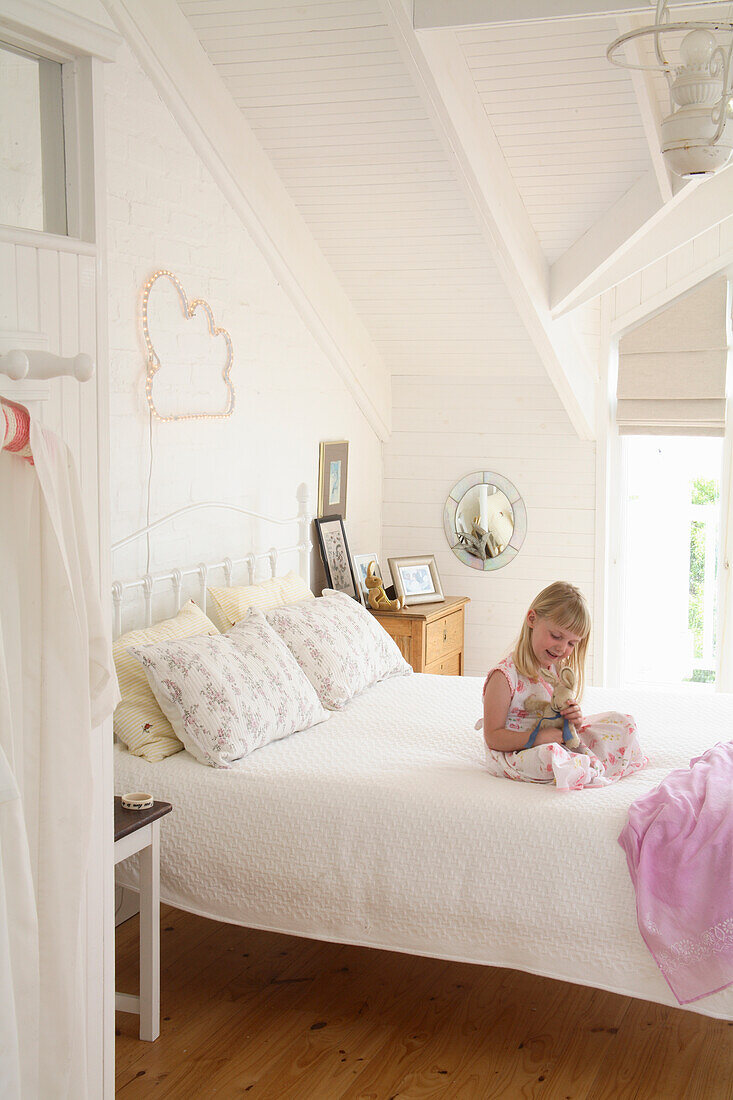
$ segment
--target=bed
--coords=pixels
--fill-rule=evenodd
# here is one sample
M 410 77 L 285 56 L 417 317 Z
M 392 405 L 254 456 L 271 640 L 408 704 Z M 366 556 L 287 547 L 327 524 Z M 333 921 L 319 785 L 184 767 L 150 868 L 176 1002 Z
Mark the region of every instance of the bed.
M 480 712 L 482 679 L 414 674 L 392 677 L 373 685 L 324 722 L 259 749 L 228 770 L 202 766 L 185 750 L 153 764 L 115 745 L 115 793 L 144 789 L 174 805 L 161 830 L 161 899 L 172 906 L 225 922 L 320 939 L 517 969 L 675 1006 L 675 999 L 642 940 L 637 925 L 634 893 L 618 838 L 631 803 L 726 735 L 733 724 L 733 695 L 586 690 L 585 714 L 618 708 L 635 715 L 649 767 L 607 788 L 561 793 L 554 788 L 494 778 L 483 768 L 483 742 L 473 725 Z M 732 987 L 686 1006 L 689 1011 L 733 1020 Z M 135 857 L 118 867 L 118 883 L 136 888 Z
M 629 804 L 714 741 L 708 731 L 728 728 L 733 720 L 733 697 L 625 693 L 622 702 L 637 718 L 650 766 L 606 789 L 559 793 L 556 789 L 494 778 L 484 771 L 481 736 L 472 728 L 480 705 L 481 679 L 418 675 L 388 679 L 372 687 L 323 724 L 260 749 L 230 771 L 203 767 L 185 751 L 153 765 L 116 746 L 116 792 L 145 789 L 174 805 L 161 836 L 161 899 L 173 906 L 222 921 L 315 938 L 518 969 L 672 1005 L 677 1003 L 638 933 L 634 893 L 618 840 Z M 706 1015 L 733 1020 L 733 987 L 686 1007 Z M 605 710 L 620 701 L 611 692 L 590 688 L 586 696 L 586 712 Z M 136 886 L 134 865 L 119 868 L 122 885 Z

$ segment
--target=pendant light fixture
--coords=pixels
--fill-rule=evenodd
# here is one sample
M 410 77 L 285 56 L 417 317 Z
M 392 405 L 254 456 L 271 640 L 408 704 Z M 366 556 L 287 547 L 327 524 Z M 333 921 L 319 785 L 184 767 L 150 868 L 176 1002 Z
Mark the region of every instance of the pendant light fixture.
M 728 162 L 733 152 L 733 23 L 708 21 L 670 22 L 667 0 L 658 0 L 654 24 L 636 28 L 618 37 L 607 49 L 608 60 L 621 67 L 661 71 L 667 80 L 670 97 L 670 112 L 661 123 L 662 152 L 670 170 L 683 178 L 691 178 L 714 173 Z M 655 60 L 647 64 L 634 64 L 619 51 L 628 43 L 642 38 L 653 38 Z

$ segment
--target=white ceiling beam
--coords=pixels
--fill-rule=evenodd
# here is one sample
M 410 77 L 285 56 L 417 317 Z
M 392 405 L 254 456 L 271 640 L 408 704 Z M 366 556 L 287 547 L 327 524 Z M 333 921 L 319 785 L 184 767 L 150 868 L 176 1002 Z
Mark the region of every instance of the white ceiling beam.
M 557 316 L 595 297 L 733 215 L 733 164 L 712 176 L 700 181 L 692 181 L 667 204 L 661 205 L 644 221 L 642 211 L 638 215 L 639 227 L 619 246 L 609 252 L 608 245 L 614 231 L 614 216 L 621 222 L 621 216 L 615 207 L 581 239 L 556 261 L 551 272 L 551 294 L 554 305 L 553 313 Z M 637 184 L 621 201 L 630 206 L 630 198 L 641 184 Z M 647 189 L 657 185 L 651 173 L 645 179 Z M 601 228 L 607 237 L 604 243 L 600 240 Z M 627 211 L 626 228 L 630 223 L 631 212 Z M 623 236 L 625 229 L 620 229 L 619 235 Z M 652 202 L 652 193 L 646 197 Z
M 341 378 L 379 439 L 389 439 L 391 415 L 391 378 L 382 357 L 260 143 L 209 60 L 175 0 L 101 0 L 163 100 L 258 247 L 307 328 Z
M 654 16 L 654 5 L 648 0 L 510 0 L 413 0 L 413 25 L 416 30 L 431 29 L 464 28 L 535 21 L 545 22 L 591 16 L 605 17 L 634 12 L 645 12 L 652 23 Z M 670 8 L 690 5 L 690 0 L 668 0 Z M 717 0 L 699 0 L 699 7 Z
M 629 72 L 636 98 L 640 117 L 657 181 L 662 202 L 667 203 L 673 197 L 674 189 L 662 152 L 662 142 L 661 127 L 662 117 L 651 71 L 633 67 Z M 636 39 L 628 42 L 625 47 L 625 57 L 630 64 L 640 66 L 651 62 L 644 52 L 641 40 Z M 641 19 L 620 16 L 617 20 L 620 35 L 641 27 Z
M 651 168 L 623 195 L 572 245 L 555 261 L 550 270 L 550 302 L 553 316 L 557 317 L 581 304 L 591 296 L 589 289 L 598 279 L 623 253 L 640 233 L 661 214 L 664 206 L 661 199 L 656 175 Z
M 454 34 L 437 32 L 417 38 L 403 0 L 380 0 L 397 43 L 478 220 L 502 278 L 542 362 L 580 438 L 594 438 L 595 430 L 596 375 L 575 335 L 572 321 L 553 322 L 549 308 L 549 268 Z

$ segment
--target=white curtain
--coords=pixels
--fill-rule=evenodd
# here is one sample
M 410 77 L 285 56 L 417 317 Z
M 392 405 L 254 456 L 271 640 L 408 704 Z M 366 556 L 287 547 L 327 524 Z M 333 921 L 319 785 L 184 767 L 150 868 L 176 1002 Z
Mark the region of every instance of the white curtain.
M 35 466 L 0 451 L 0 745 L 21 797 L 2 804 L 21 808 L 31 872 L 37 924 L 37 958 L 10 950 L 11 985 L 35 986 L 38 992 L 38 1022 L 20 1017 L 18 1001 L 14 1001 L 19 1044 L 17 1095 L 25 1100 L 87 1097 L 86 1072 L 84 977 L 80 955 L 83 903 L 89 846 L 92 793 L 91 742 L 93 731 L 112 711 L 119 697 L 109 641 L 105 635 L 76 472 L 69 450 L 59 438 L 31 420 L 31 444 Z M 3 888 L 6 899 L 27 894 L 22 866 L 6 861 L 3 833 Z M 10 913 L 7 922 L 9 940 L 29 931 L 19 913 Z M 2 972 L 4 998 L 8 975 Z M 3 1090 L 3 1098 L 15 1096 L 12 1091 Z

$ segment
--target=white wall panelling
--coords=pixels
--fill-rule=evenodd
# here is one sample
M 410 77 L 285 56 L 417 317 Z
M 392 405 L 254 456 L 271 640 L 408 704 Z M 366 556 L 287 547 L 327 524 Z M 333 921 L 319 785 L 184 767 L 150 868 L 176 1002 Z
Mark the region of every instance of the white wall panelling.
M 385 446 L 383 557 L 435 552 L 445 594 L 471 596 L 466 615 L 466 673 L 480 676 L 508 650 L 521 624 L 522 614 L 538 591 L 555 578 L 578 584 L 593 605 L 595 565 L 595 444 L 578 440 L 551 384 L 534 376 L 504 375 L 486 381 L 463 375 L 437 377 L 400 375 L 393 378 L 393 436 Z M 519 555 L 504 569 L 481 575 L 463 565 L 448 547 L 443 530 L 443 504 L 453 484 L 463 475 L 480 469 L 499 472 L 515 483 L 527 506 L 527 536 Z M 591 654 L 588 671 L 594 668 Z

